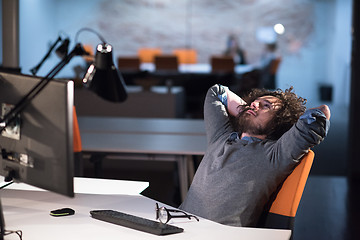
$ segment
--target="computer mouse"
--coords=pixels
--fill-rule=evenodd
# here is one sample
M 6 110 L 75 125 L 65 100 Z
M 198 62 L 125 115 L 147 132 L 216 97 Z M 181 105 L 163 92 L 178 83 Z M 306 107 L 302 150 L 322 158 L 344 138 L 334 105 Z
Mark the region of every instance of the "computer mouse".
M 66 216 L 73 215 L 75 214 L 75 210 L 74 210 L 70 208 L 62 208 L 60 209 L 52 210 L 50 213 L 51 216 L 57 217 Z

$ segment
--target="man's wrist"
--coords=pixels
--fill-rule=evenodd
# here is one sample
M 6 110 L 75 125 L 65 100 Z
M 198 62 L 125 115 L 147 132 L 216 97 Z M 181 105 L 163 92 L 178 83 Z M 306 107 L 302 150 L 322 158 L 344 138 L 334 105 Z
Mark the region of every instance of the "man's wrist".
M 219 85 L 219 90 L 218 97 L 221 102 L 227 107 L 228 106 L 228 102 L 227 87 L 223 86 L 219 84 L 218 87 Z

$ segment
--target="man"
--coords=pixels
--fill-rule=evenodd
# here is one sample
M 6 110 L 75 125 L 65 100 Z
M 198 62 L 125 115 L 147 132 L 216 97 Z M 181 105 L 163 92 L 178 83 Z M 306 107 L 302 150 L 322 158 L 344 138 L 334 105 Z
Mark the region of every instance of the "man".
M 204 106 L 204 115 L 208 147 L 203 159 L 200 164 L 185 200 L 181 205 L 180 209 L 223 224 L 235 226 L 255 227 L 265 207 L 272 195 L 296 166 L 303 155 L 313 146 L 320 143 L 326 135 L 329 126 L 330 112 L 329 108 L 325 105 L 305 111 L 305 100 L 299 97 L 289 89 L 285 91 L 254 91 L 249 95 L 248 104 L 226 87 L 219 85 L 215 85 L 208 90 Z

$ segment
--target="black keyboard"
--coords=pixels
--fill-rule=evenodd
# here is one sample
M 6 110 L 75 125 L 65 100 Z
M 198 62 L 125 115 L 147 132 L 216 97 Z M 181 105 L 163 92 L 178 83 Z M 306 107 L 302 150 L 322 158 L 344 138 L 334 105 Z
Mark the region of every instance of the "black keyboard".
M 167 224 L 165 224 L 155 221 L 136 216 L 116 211 L 112 210 L 94 210 L 90 212 L 91 216 L 96 219 L 115 224 L 130 228 L 141 231 L 158 235 L 165 235 L 183 232 L 183 229 L 178 227 Z

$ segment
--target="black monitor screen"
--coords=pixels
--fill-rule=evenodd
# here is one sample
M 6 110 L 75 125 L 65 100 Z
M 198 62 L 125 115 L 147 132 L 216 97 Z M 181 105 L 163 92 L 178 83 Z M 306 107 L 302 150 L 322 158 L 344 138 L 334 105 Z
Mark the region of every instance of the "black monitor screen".
M 73 184 L 73 103 L 73 82 L 69 80 L 52 80 L 21 112 L 0 134 L 0 146 L 1 150 L 0 163 L 0 175 L 13 177 L 14 181 L 18 181 L 47 190 L 71 197 L 74 197 Z M 14 106 L 42 79 L 40 78 L 26 75 L 16 74 L 12 74 L 0 72 L 0 118 L 3 119 L 3 116 Z

